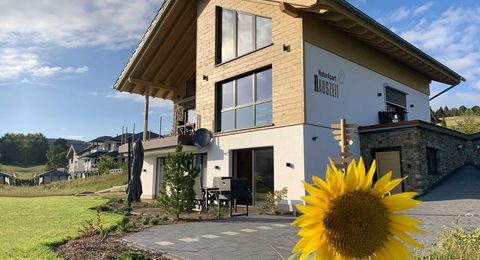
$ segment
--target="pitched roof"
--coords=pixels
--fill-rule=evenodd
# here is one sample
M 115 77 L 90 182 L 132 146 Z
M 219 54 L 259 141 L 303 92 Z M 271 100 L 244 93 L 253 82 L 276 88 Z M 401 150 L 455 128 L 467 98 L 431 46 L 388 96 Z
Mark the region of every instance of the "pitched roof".
M 69 176 L 69 174 L 65 172 L 63 172 L 56 170 L 52 170 L 45 172 L 37 175 L 37 177 L 42 177 L 46 175 L 57 176 Z
M 80 158 L 98 158 L 103 155 L 109 152 L 105 151 L 96 151 L 94 152 L 89 152 L 81 155 Z
M 12 177 L 10 175 L 6 173 L 0 172 L 0 176 L 7 177 Z
M 151 131 L 149 131 L 147 132 L 151 139 L 152 138 L 158 138 L 159 136 L 158 134 Z M 122 138 L 122 135 L 118 135 L 110 139 L 113 141 L 120 142 L 121 142 Z M 134 140 L 141 139 L 143 138 L 143 132 L 139 132 L 141 133 L 136 133 L 134 137 Z M 125 137 L 126 135 L 127 139 L 131 139 L 132 137 L 132 133 L 127 133 L 123 135 Z
M 89 143 L 96 142 L 105 142 L 110 140 L 111 138 L 112 140 L 112 136 L 101 136 L 99 137 L 98 137 L 90 141 L 89 142 Z

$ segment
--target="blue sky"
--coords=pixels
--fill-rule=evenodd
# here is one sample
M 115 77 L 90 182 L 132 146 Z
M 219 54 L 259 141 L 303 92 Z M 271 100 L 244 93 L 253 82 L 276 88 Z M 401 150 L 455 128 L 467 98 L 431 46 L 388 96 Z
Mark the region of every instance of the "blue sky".
M 130 130 L 135 122 L 137 131 L 143 127 L 143 98 L 137 95 L 131 95 L 113 91 L 112 86 L 161 4 L 162 0 L 137 0 L 133 2 L 124 0 L 82 0 L 68 1 L 54 0 L 32 1 L 1 0 L 0 5 L 0 88 L 0 136 L 7 132 L 25 133 L 42 132 L 48 137 L 59 137 L 89 140 L 101 135 L 120 134 L 122 126 L 128 126 Z M 464 76 L 468 81 L 432 102 L 434 108 L 445 105 L 452 106 L 480 104 L 480 11 L 480 4 L 476 1 L 404 1 L 350 0 L 353 4 L 392 30 Z M 150 128 L 158 133 L 160 116 L 163 117 L 163 133 L 171 128 L 172 104 L 168 101 L 154 99 L 151 104 Z M 437 93 L 448 86 L 433 82 L 432 94 Z

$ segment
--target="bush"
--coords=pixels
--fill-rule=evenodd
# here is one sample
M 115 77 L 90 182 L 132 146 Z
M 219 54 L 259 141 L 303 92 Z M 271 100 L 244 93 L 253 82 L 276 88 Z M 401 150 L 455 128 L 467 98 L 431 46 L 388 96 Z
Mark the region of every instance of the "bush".
M 172 214 L 178 219 L 181 213 L 189 213 L 194 207 L 195 192 L 194 189 L 195 180 L 200 170 L 192 167 L 193 159 L 193 155 L 182 151 L 182 146 L 178 144 L 174 153 L 168 155 L 166 162 L 161 193 L 159 200 L 160 203 L 168 214 Z
M 262 209 L 265 213 L 270 214 L 280 214 L 279 208 L 279 204 L 281 200 L 287 197 L 288 190 L 286 186 L 281 190 L 272 192 L 268 192 L 266 195 L 265 202 L 262 206 Z
M 148 258 L 144 256 L 141 252 L 129 250 L 123 253 L 119 256 L 118 255 L 117 260 L 144 260 L 148 259 Z
M 417 257 L 423 259 L 477 259 L 480 254 L 480 229 L 469 231 L 463 229 L 459 227 L 455 227 L 449 228 L 443 231 L 439 241 L 437 243 L 426 250 L 427 255 Z
M 117 227 L 117 230 L 121 232 L 127 232 L 131 231 L 135 227 L 134 223 L 131 223 L 128 217 L 123 217 L 122 221 L 120 223 Z
M 151 221 L 151 218 L 149 216 L 145 216 L 147 217 L 144 217 L 142 221 L 143 225 L 149 225 Z

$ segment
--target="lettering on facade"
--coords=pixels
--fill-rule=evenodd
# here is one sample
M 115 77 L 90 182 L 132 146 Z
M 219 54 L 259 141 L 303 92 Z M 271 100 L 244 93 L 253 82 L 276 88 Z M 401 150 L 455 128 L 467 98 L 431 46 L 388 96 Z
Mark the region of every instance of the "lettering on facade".
M 344 73 L 342 71 L 337 74 L 338 75 L 333 75 L 327 72 L 323 71 L 319 69 L 317 74 L 314 75 L 314 92 L 318 93 L 337 98 L 339 98 L 339 87 L 343 82 L 344 77 Z

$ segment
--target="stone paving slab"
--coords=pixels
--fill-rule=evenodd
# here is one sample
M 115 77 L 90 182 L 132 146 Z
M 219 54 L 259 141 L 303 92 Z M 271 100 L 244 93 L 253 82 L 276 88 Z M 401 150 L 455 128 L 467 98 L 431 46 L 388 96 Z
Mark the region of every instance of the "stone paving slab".
M 250 216 L 227 220 L 195 222 L 173 225 L 161 225 L 150 228 L 141 232 L 130 234 L 122 238 L 126 242 L 142 248 L 161 251 L 175 258 L 182 259 L 193 259 L 197 260 L 216 259 L 287 259 L 291 254 L 291 250 L 298 240 L 298 229 L 289 225 L 295 218 L 276 216 Z
M 136 246 L 152 250 L 158 250 L 180 259 L 204 260 L 209 259 L 286 259 L 299 238 L 296 234 L 298 229 L 289 225 L 295 218 L 275 216 L 248 216 L 230 220 L 194 222 L 183 224 L 163 226 L 155 226 L 144 231 L 127 235 L 123 240 Z M 468 166 L 449 177 L 434 189 L 419 198 L 423 202 L 420 206 L 404 213 L 424 222 L 420 227 L 427 232 L 420 234 L 413 234 L 413 236 L 427 246 L 437 241 L 443 227 L 452 226 L 456 223 L 463 227 L 480 227 L 480 169 Z

